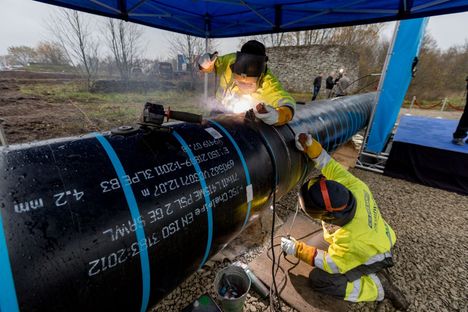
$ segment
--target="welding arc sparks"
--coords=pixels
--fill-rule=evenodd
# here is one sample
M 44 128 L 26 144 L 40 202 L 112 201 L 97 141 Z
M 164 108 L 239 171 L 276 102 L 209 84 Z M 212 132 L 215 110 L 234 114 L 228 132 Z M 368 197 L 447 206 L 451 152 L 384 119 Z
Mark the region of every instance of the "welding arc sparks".
M 253 107 L 254 102 L 251 96 L 249 95 L 245 95 L 239 96 L 234 95 L 230 96 L 226 96 L 223 100 L 222 103 L 225 108 L 230 111 L 237 114 L 238 113 L 242 113 L 247 111 Z

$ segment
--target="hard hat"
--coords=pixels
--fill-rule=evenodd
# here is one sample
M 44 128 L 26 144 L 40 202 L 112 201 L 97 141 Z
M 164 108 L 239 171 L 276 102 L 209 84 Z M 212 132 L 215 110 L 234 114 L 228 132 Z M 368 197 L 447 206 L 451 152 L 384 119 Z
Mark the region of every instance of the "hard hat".
M 260 77 L 266 70 L 266 64 L 268 57 L 266 56 L 265 47 L 263 44 L 255 40 L 250 40 L 243 45 L 240 52 L 239 50 L 236 54 L 236 61 L 231 66 L 232 71 L 236 74 L 245 77 Z
M 322 220 L 329 223 L 341 226 L 349 222 L 354 216 L 356 204 L 355 198 L 347 188 L 338 182 L 331 180 L 327 180 L 324 176 L 320 176 L 307 182 L 301 187 L 299 194 L 299 202 L 302 208 L 310 217 Z

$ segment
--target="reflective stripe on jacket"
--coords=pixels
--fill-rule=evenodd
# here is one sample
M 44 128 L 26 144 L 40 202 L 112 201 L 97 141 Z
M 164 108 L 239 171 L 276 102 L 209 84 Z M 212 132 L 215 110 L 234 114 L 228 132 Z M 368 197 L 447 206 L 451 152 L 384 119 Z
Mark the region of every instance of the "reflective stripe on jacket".
M 276 108 L 283 106 L 287 106 L 291 108 L 294 115 L 295 109 L 295 101 L 292 97 L 281 85 L 281 84 L 268 68 L 267 71 L 260 77 L 260 81 L 258 89 L 251 96 L 260 103 L 264 103 Z M 218 87 L 216 91 L 216 98 L 221 101 L 221 100 L 228 95 L 238 93 L 239 89 L 234 82 L 232 72 L 230 65 L 234 63 L 236 59 L 236 54 L 232 53 L 217 58 L 215 62 L 215 70 L 218 77 Z
M 327 251 L 317 249 L 300 242 L 295 256 L 329 273 L 345 275 L 348 281 L 344 300 L 353 301 L 370 301 L 383 299 L 383 293 L 382 286 L 378 278 L 374 273 L 393 264 L 391 250 L 396 241 L 396 236 L 393 230 L 382 217 L 375 201 L 367 185 L 346 170 L 323 150 L 319 157 L 315 161 L 318 167 L 326 178 L 340 183 L 350 190 L 356 200 L 356 211 L 353 219 L 342 227 L 330 225 L 322 222 L 324 238 L 330 245 Z
M 333 180 L 342 184 L 352 193 L 356 200 L 356 213 L 352 220 L 332 233 L 328 231 L 323 222 L 324 238 L 330 245 L 327 252 L 317 253 L 315 260 L 315 265 L 330 273 L 345 273 L 361 265 L 370 265 L 391 257 L 391 247 L 395 244 L 396 236 L 393 230 L 385 221 L 382 217 L 373 196 L 368 187 L 364 182 L 355 177 L 327 154 L 326 160 L 318 163 L 323 175 L 328 179 Z M 326 154 L 324 150 L 321 154 Z

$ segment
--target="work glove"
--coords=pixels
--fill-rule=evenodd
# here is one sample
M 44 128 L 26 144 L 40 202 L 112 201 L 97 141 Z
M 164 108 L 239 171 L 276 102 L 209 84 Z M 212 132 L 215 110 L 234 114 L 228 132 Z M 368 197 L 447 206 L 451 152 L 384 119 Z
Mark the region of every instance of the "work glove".
M 208 53 L 205 53 L 199 57 L 198 62 L 199 66 L 203 69 L 210 69 L 214 64 L 217 58 L 218 53 L 216 52 L 212 54 Z
M 263 104 L 265 103 L 261 103 L 255 106 L 254 112 L 255 116 L 261 120 L 265 123 L 269 125 L 275 125 L 277 126 L 285 124 L 292 119 L 292 111 L 289 107 L 285 106 L 279 107 L 280 108 L 275 108 L 269 105 Z
M 312 138 L 313 137 L 309 134 L 301 133 L 300 134 L 296 134 L 295 139 L 295 143 L 297 148 L 301 151 L 305 152 L 311 159 L 315 159 L 321 155 L 323 148 L 319 142 Z
M 281 247 L 282 251 L 288 255 L 292 255 L 295 256 L 296 254 L 296 245 L 297 241 L 292 237 L 282 237 L 281 240 Z
M 255 106 L 254 112 L 255 116 L 261 120 L 265 123 L 269 125 L 273 125 L 278 122 L 279 116 L 278 111 L 277 113 L 276 109 L 271 106 L 261 103 Z

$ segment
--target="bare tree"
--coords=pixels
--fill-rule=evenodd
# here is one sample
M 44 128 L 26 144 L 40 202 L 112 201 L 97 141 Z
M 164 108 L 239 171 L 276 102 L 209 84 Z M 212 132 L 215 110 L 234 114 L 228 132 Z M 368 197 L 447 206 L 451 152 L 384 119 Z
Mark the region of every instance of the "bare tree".
M 67 63 L 66 53 L 61 46 L 61 45 L 55 42 L 40 42 L 37 47 L 36 50 L 37 59 L 41 62 L 49 64 L 58 65 L 62 65 Z
M 175 58 L 180 54 L 182 54 L 187 58 L 189 63 L 188 67 L 190 71 L 191 81 L 191 87 L 193 88 L 195 83 L 196 73 L 198 69 L 195 65 L 197 57 L 205 52 L 205 40 L 207 39 L 188 35 L 184 35 L 174 34 L 167 38 L 170 46 L 171 56 Z M 216 42 L 212 39 L 208 39 L 208 51 L 213 53 L 216 49 Z
M 127 81 L 131 79 L 132 69 L 137 64 L 138 60 L 141 56 L 143 49 L 141 39 L 142 39 L 143 31 L 142 27 L 135 24 L 126 22 L 121 20 L 116 20 L 109 18 L 106 22 L 106 30 L 105 37 L 109 49 L 112 53 L 115 62 L 120 74 L 121 79 Z
M 187 35 L 173 34 L 167 38 L 170 46 L 170 51 L 171 57 L 176 58 L 178 54 L 183 54 L 189 61 L 191 63 L 195 62 L 196 57 L 205 52 L 205 39 L 203 38 Z M 212 39 L 208 39 L 208 52 L 214 52 L 217 47 L 216 42 Z
M 90 23 L 89 19 L 85 18 L 84 14 L 73 10 L 63 9 L 59 9 L 51 16 L 51 20 L 48 26 L 49 30 L 66 53 L 69 63 L 73 65 L 86 80 L 88 90 L 90 89 L 97 74 L 99 62 L 98 53 L 99 42 L 92 34 L 90 28 Z
M 29 63 L 35 60 L 36 56 L 36 52 L 33 47 L 23 46 L 12 46 L 7 49 L 9 58 L 12 64 L 25 66 Z
M 285 43 L 287 39 L 290 34 L 288 33 L 273 33 L 275 34 L 259 35 L 245 37 L 241 40 L 240 41 L 238 47 L 241 48 L 243 44 L 250 40 L 256 40 L 263 43 L 265 46 L 270 47 L 277 47 L 285 45 L 289 45 Z
M 352 46 L 373 45 L 379 36 L 384 24 L 371 24 L 369 25 L 363 25 L 337 28 L 333 28 L 313 30 L 274 34 L 253 36 L 247 37 L 241 41 L 240 46 L 248 40 L 254 39 L 264 43 L 267 47 L 290 46 L 305 46 L 321 44 L 328 44 Z

